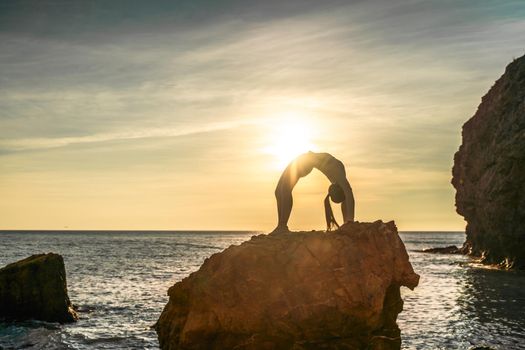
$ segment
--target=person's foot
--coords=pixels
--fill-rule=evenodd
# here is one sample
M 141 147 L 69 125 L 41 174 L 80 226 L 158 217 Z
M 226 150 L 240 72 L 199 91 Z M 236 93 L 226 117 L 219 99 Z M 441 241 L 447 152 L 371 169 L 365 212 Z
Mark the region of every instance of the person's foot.
M 276 234 L 285 233 L 289 233 L 290 231 L 287 225 L 283 226 L 278 226 L 269 234 Z

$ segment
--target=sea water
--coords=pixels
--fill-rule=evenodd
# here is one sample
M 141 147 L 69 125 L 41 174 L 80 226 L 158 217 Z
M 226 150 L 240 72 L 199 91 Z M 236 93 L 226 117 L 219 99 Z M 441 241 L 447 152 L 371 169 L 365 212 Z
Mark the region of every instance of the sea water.
M 35 232 L 0 232 L 0 266 L 16 261 L 36 253 L 53 252 L 61 254 L 65 259 L 70 300 L 80 308 L 80 321 L 66 325 L 32 321 L 20 323 L 0 323 L 0 349 L 159 349 L 156 334 L 152 328 L 168 300 L 166 292 L 169 287 L 200 267 L 205 258 L 233 244 L 239 244 L 258 232 L 110 232 L 104 231 L 70 232 Z M 421 249 L 452 244 L 461 245 L 464 239 L 464 233 L 409 232 L 401 234 L 415 271 L 421 275 L 420 285 L 413 291 L 403 287 L 404 311 L 397 317 L 402 333 L 403 349 L 468 349 L 474 346 L 489 346 L 494 349 L 525 349 L 525 274 L 516 272 L 507 272 L 482 268 L 474 264 L 466 257 L 459 255 L 439 255 L 420 253 Z

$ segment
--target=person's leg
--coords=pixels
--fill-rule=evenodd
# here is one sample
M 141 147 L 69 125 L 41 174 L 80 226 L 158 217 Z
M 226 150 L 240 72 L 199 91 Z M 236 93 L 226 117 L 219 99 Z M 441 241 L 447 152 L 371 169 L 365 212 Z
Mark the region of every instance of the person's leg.
M 291 212 L 293 204 L 292 192 L 287 190 L 278 188 L 275 192 L 277 202 L 278 216 L 278 225 L 276 230 L 283 230 L 287 231 L 288 227 L 287 225 Z

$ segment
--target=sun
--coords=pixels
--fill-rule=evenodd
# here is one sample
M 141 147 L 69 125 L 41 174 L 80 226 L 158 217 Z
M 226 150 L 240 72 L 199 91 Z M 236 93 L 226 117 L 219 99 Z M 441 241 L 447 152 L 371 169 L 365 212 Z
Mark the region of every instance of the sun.
M 266 148 L 267 153 L 275 156 L 277 168 L 284 169 L 288 164 L 291 161 L 299 155 L 308 151 L 312 151 L 316 149 L 315 145 L 312 142 L 313 129 L 310 123 L 306 118 L 291 117 L 280 118 L 272 123 L 268 144 L 270 145 Z

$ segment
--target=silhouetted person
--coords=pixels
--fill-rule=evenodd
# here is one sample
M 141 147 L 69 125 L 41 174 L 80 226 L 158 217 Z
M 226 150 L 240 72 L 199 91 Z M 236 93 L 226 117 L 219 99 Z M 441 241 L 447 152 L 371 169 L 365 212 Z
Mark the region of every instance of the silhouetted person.
M 319 170 L 329 179 L 332 184 L 329 188 L 329 192 L 324 201 L 325 209 L 325 215 L 327 223 L 327 230 L 330 231 L 333 225 L 339 227 L 334 217 L 330 204 L 330 199 L 337 203 L 342 203 L 342 211 L 344 223 L 354 221 L 354 216 L 355 204 L 352 189 L 346 177 L 346 173 L 343 163 L 328 153 L 319 153 L 309 152 L 299 156 L 287 166 L 280 178 L 275 191 L 277 201 L 278 215 L 278 225 L 273 232 L 285 232 L 289 230 L 287 224 L 290 216 L 293 203 L 292 195 L 292 191 L 300 178 L 308 175 L 315 167 Z

